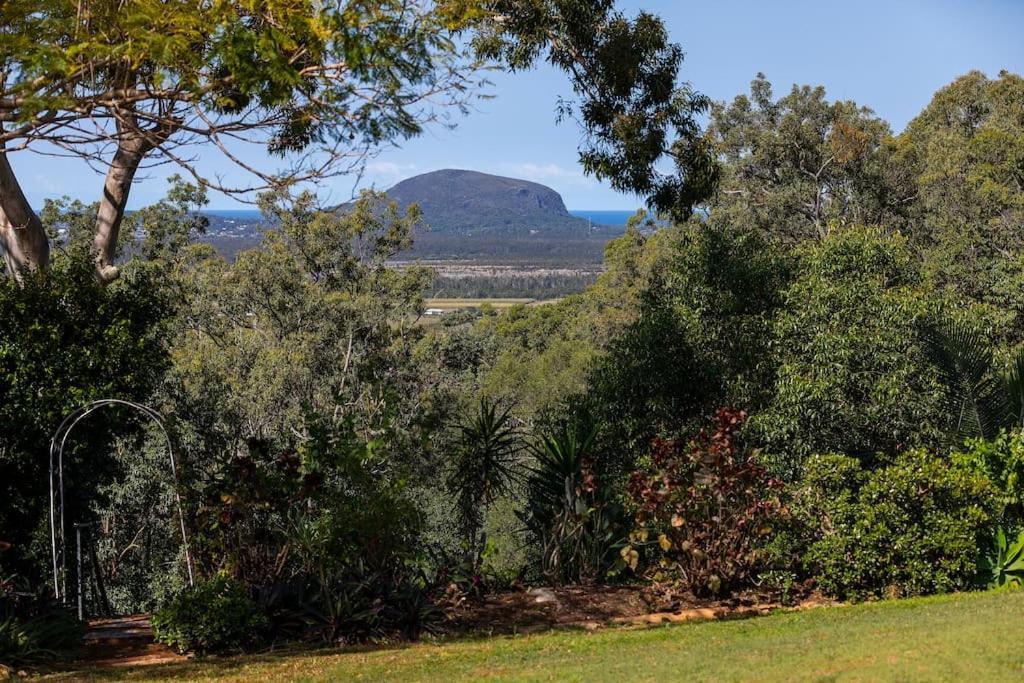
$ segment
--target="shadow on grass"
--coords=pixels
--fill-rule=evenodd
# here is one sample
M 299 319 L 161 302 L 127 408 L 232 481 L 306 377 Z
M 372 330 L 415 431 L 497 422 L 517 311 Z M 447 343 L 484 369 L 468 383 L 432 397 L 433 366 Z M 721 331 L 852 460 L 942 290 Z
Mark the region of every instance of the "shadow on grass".
M 508 630 L 461 632 L 413 642 L 396 642 L 342 646 L 288 645 L 276 650 L 229 655 L 188 658 L 173 663 L 119 667 L 103 666 L 51 672 L 44 680 L 130 680 L 134 681 L 157 680 L 193 680 L 206 677 L 215 678 L 241 674 L 243 670 L 263 667 L 287 669 L 289 661 L 295 659 L 308 660 L 315 657 L 331 657 L 379 652 L 397 652 L 420 646 L 440 646 L 477 643 L 489 640 L 506 640 L 551 634 L 588 634 L 598 632 L 645 630 L 663 628 L 680 628 L 717 621 L 747 620 L 760 615 L 755 613 L 722 615 L 714 620 L 695 620 L 684 622 L 653 624 L 605 624 L 596 630 L 579 625 L 561 625 L 541 630 L 531 630 L 520 633 Z M 777 613 L 788 610 L 779 609 L 768 613 Z M 325 669 L 330 668 L 331 663 L 325 663 Z

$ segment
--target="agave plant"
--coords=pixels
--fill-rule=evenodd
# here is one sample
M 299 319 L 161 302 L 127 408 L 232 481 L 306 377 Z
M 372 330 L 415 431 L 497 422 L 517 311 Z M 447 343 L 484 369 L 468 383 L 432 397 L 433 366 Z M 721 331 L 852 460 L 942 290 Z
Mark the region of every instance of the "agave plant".
M 552 583 L 581 582 L 598 578 L 611 550 L 617 545 L 615 513 L 605 502 L 591 467 L 590 456 L 597 432 L 595 427 L 573 424 L 543 435 L 530 448 L 534 461 L 527 483 L 527 504 L 520 517 L 530 534 L 539 541 L 542 553 L 540 570 Z
M 1005 370 L 999 369 L 994 362 L 990 346 L 984 335 L 970 325 L 961 322 L 938 326 L 927 326 L 922 331 L 922 341 L 926 354 L 937 370 L 945 391 L 945 405 L 949 417 L 950 435 L 955 441 L 970 437 L 994 438 L 1002 429 L 1024 426 L 1024 348 L 1020 351 Z
M 1020 586 L 1024 585 L 1024 531 L 1022 531 L 1012 543 L 1008 540 L 1003 527 L 998 527 L 992 554 L 983 556 L 979 566 L 980 580 L 989 587 Z

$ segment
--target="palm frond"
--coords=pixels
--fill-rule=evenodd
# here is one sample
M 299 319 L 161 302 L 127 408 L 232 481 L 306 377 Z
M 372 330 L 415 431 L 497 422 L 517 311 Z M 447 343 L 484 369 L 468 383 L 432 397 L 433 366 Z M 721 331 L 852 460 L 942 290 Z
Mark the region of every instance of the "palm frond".
M 969 324 L 960 322 L 925 326 L 921 331 L 922 345 L 927 356 L 936 369 L 944 389 L 945 407 L 948 415 L 951 436 L 958 440 L 974 436 L 993 438 L 1007 424 L 1010 408 L 1004 383 L 993 372 L 993 358 L 988 339 Z
M 1024 347 L 1014 356 L 1002 378 L 1002 383 L 1008 406 L 1010 425 L 1014 427 L 1024 427 Z

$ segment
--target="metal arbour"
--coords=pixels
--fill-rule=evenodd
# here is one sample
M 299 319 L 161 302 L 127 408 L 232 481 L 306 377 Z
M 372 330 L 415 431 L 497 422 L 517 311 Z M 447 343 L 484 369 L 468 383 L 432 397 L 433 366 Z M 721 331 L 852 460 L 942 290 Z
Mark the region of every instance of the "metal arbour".
M 178 476 L 176 462 L 171 441 L 160 414 L 155 410 L 143 404 L 119 399 L 104 399 L 91 402 L 70 413 L 62 422 L 51 439 L 49 460 L 50 525 L 55 599 L 66 599 L 66 557 L 65 548 L 64 487 L 63 473 L 64 469 L 63 450 L 70 434 L 78 423 L 93 412 L 105 406 L 118 405 L 133 408 L 146 415 L 155 422 L 163 434 L 169 458 L 177 510 L 188 575 L 189 584 L 194 585 L 193 570 L 180 495 L 178 488 Z

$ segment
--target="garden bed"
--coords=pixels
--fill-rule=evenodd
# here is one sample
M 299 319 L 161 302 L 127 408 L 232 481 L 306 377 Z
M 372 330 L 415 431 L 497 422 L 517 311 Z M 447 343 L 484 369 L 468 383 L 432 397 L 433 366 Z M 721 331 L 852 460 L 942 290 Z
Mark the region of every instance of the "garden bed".
M 699 599 L 690 594 L 670 595 L 642 586 L 574 586 L 558 588 L 538 588 L 490 595 L 475 601 L 467 601 L 449 611 L 449 627 L 452 632 L 478 635 L 531 633 L 558 628 L 582 628 L 590 630 L 611 625 L 675 622 L 761 615 L 785 606 L 765 594 L 747 593 L 725 600 Z M 820 596 L 813 595 L 789 607 L 797 609 L 831 603 Z

